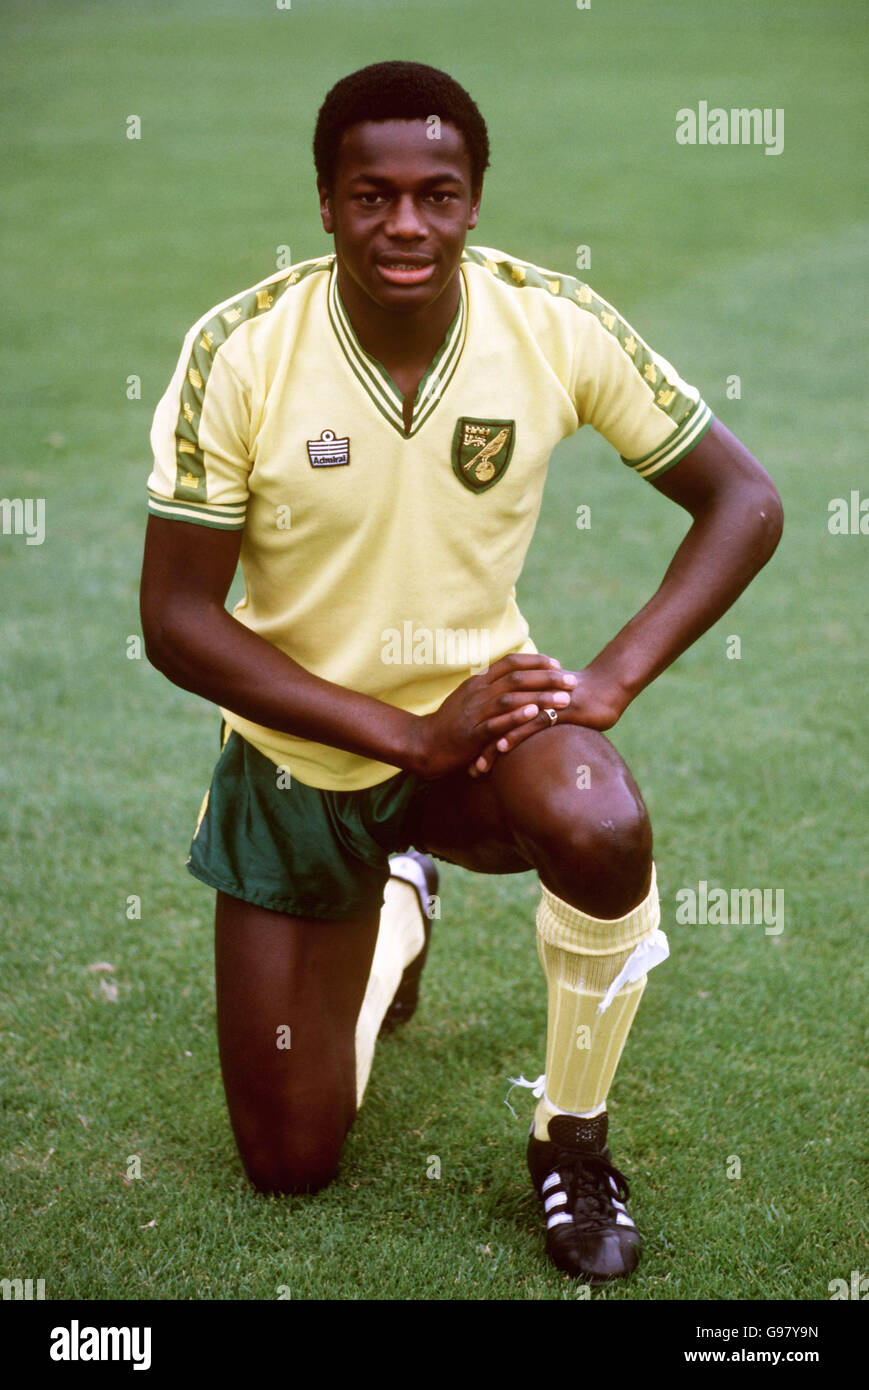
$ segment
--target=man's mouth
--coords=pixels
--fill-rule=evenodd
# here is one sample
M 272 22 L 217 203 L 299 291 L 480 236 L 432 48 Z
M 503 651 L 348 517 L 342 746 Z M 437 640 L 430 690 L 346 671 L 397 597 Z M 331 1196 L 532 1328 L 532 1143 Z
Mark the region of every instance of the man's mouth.
M 427 258 L 408 256 L 397 253 L 393 255 L 385 255 L 378 258 L 377 269 L 381 276 L 391 284 L 410 286 L 425 283 L 435 272 L 435 263 Z

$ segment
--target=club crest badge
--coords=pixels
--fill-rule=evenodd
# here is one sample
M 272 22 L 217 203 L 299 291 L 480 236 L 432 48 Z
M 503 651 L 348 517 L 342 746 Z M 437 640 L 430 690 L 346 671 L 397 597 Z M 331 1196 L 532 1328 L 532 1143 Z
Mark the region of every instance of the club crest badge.
M 483 420 L 462 416 L 457 422 L 452 445 L 452 467 L 460 481 L 471 491 L 479 493 L 494 485 L 504 473 L 512 456 L 515 440 L 515 422 L 511 420 Z
M 311 465 L 315 467 L 327 467 L 345 465 L 350 463 L 349 438 L 336 439 L 335 432 L 324 428 L 319 439 L 306 441 L 308 454 Z

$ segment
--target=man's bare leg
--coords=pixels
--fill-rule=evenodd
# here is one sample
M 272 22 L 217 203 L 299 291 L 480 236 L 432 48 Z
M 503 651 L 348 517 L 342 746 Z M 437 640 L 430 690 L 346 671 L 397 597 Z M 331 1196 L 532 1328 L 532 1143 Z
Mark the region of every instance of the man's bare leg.
M 216 965 L 218 1038 L 223 1079 L 232 1126 L 246 1173 L 259 1190 L 286 1192 L 313 1191 L 327 1184 L 337 1172 L 344 1139 L 356 1115 L 355 1031 L 377 940 L 379 914 L 339 921 L 294 917 L 264 909 L 218 892 L 216 915 Z

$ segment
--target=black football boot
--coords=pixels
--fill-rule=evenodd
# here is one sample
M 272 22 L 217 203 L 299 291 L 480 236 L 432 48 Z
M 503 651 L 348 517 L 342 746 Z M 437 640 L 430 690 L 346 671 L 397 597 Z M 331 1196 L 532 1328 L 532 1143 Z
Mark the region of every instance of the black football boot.
M 553 1117 L 548 1124 L 549 1141 L 536 1140 L 532 1128 L 527 1155 L 532 1180 L 545 1209 L 547 1221 L 546 1253 L 559 1269 L 594 1286 L 631 1274 L 638 1266 L 641 1240 L 625 1206 L 630 1188 L 624 1175 L 612 1165 L 606 1144 L 608 1120 L 605 1112 L 591 1119 L 566 1114 Z

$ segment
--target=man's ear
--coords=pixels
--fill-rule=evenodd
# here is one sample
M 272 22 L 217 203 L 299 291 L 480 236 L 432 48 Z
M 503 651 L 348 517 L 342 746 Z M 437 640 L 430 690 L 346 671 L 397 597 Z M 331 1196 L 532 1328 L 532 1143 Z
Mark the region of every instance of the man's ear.
M 478 222 L 482 195 L 482 185 L 472 196 L 471 206 L 469 212 L 468 230 L 475 228 Z
M 329 234 L 333 234 L 334 230 L 334 221 L 332 209 L 330 193 L 328 189 L 322 185 L 318 185 L 318 189 L 320 208 L 320 212 L 323 228 Z

